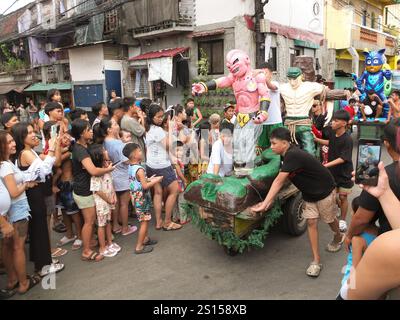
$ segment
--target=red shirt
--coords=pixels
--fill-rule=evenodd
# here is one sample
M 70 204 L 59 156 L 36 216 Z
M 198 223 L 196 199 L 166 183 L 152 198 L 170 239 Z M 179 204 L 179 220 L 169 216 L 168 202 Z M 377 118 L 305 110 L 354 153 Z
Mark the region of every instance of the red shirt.
M 345 110 L 350 114 L 350 118 L 353 119 L 355 115 L 355 111 L 353 107 L 349 106 L 345 106 L 347 107 L 344 107 L 344 111 Z

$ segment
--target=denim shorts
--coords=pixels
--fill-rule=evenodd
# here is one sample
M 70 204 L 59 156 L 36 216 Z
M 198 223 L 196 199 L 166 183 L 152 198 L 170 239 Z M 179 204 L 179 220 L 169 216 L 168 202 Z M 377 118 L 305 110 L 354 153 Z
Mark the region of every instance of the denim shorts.
M 146 166 L 146 171 L 147 177 L 150 177 L 154 175 L 157 176 L 163 176 L 163 180 L 161 182 L 161 186 L 164 188 L 168 187 L 169 185 L 175 181 L 177 181 L 177 177 L 175 172 L 172 166 L 160 169 L 154 169 L 150 167 Z
M 58 207 L 65 210 L 67 215 L 71 215 L 75 214 L 79 212 L 79 209 L 73 198 L 72 185 L 73 184 L 69 181 L 58 182 L 58 187 L 60 191 L 58 195 L 58 202 L 57 207 Z
M 31 217 L 30 213 L 29 212 L 31 211 L 27 198 L 18 201 L 14 203 L 12 203 L 10 209 L 8 213 L 9 221 L 10 223 L 14 223 L 21 220 Z

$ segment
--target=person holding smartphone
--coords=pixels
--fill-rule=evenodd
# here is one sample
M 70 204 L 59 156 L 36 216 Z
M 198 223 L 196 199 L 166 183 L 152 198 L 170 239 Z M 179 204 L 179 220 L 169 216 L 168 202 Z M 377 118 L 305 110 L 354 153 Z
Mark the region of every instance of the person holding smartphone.
M 129 159 L 124 156 L 122 152 L 125 145 L 120 139 L 119 136 L 120 128 L 117 122 L 114 118 L 105 118 L 100 123 L 100 133 L 104 141 L 103 145 L 108 153 L 110 159 L 115 166 L 115 170 L 112 174 L 114 185 L 118 200 L 113 215 L 113 233 L 121 233 L 125 236 L 132 234 L 137 230 L 137 226 L 131 226 L 128 224 L 130 195 L 129 188 L 129 180 L 128 173 L 129 165 L 128 163 Z M 122 226 L 119 225 L 118 221 L 122 221 Z
M 392 230 L 392 228 L 387 219 L 382 209 L 382 207 L 378 199 L 364 190 L 360 193 L 360 200 L 359 207 L 353 216 L 345 240 L 345 245 L 347 248 L 350 246 L 353 236 L 358 235 L 365 231 L 365 229 L 371 220 L 379 220 L 379 235 Z M 385 169 L 389 178 L 389 184 L 391 189 L 398 199 L 400 200 L 400 182 L 398 178 L 398 163 L 400 156 L 396 141 L 398 132 L 400 125 L 400 119 L 396 119 L 388 123 L 384 128 L 383 139 L 383 143 L 393 162 L 385 167 Z

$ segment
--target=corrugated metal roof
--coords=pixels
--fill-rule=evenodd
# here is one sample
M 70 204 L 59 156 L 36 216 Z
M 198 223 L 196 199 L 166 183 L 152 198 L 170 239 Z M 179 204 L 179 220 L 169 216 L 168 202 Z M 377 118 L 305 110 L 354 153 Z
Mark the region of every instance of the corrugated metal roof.
M 165 49 L 157 51 L 154 51 L 143 54 L 130 58 L 129 57 L 129 61 L 144 60 L 159 58 L 164 57 L 172 57 L 176 56 L 176 55 L 184 52 L 190 48 L 187 47 L 179 47 L 181 48 Z
M 51 89 L 64 90 L 70 90 L 73 88 L 72 87 L 71 83 L 56 83 L 48 84 L 40 83 L 36 83 L 24 90 L 25 92 L 42 91 L 47 91 Z

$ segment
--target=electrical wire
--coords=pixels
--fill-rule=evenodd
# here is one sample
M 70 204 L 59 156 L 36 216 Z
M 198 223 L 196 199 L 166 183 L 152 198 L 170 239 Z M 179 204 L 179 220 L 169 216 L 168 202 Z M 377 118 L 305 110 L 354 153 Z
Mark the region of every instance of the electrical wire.
M 90 18 L 96 15 L 101 14 L 114 9 L 127 3 L 135 1 L 136 0 L 108 0 L 101 5 L 85 11 L 79 14 L 73 16 L 67 20 L 61 22 L 57 27 L 68 25 L 72 22 L 77 22 L 80 20 L 85 20 Z M 7 39 L 0 39 L 1 42 L 12 41 L 23 37 L 30 36 L 33 31 L 37 31 L 37 29 L 40 29 L 42 24 L 38 24 L 28 29 L 22 33 L 18 33 L 11 36 Z M 71 10 L 71 8 L 61 13 L 63 14 L 59 13 L 54 17 L 58 18 L 64 16 L 66 12 Z M 79 4 L 74 7 L 75 8 L 84 4 L 90 1 L 95 1 L 93 0 L 85 0 Z M 46 30 L 41 30 L 41 37 L 45 36 Z
M 11 6 L 6 9 L 1 15 L 3 15 L 16 4 L 19 0 L 15 0 L 13 4 L 11 4 Z

